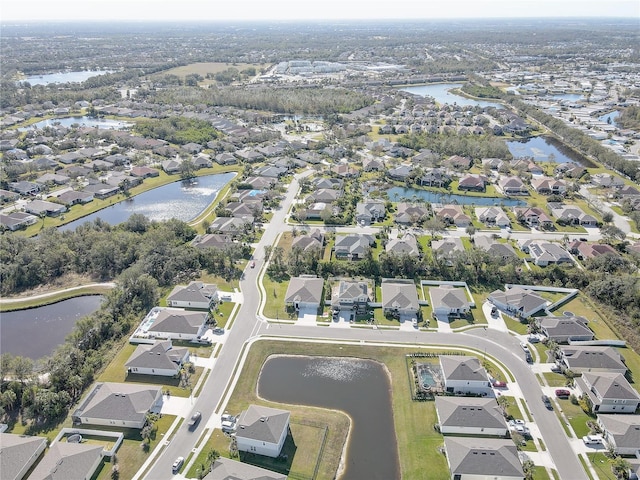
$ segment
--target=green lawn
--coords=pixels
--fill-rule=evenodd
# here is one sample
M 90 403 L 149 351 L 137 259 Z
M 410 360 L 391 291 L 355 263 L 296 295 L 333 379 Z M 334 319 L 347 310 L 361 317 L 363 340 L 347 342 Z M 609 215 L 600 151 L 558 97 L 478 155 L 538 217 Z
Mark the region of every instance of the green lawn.
M 145 452 L 141 447 L 142 440 L 139 430 L 131 429 L 124 430 L 125 438 L 116 454 L 117 460 L 120 470 L 120 478 L 132 478 L 141 467 L 151 451 L 158 446 L 160 442 L 166 440 L 165 435 L 171 425 L 176 417 L 171 415 L 163 415 L 156 424 L 158 430 L 152 438 L 148 452 Z M 111 479 L 111 463 L 104 463 L 97 477 L 98 480 L 106 480 Z M 92 426 L 91 429 L 99 429 L 121 431 L 112 427 L 106 427 Z
M 546 380 L 547 384 L 552 387 L 557 387 L 559 388 L 566 387 L 567 377 L 559 373 L 548 372 L 544 372 L 543 375 Z
M 434 430 L 433 426 L 437 421 L 434 402 L 412 402 L 410 392 L 410 385 L 408 380 L 405 354 L 416 350 L 387 347 L 351 346 L 347 347 L 338 345 L 279 342 L 256 342 L 252 347 L 246 363 L 228 407 L 229 411 L 240 411 L 256 401 L 280 408 L 286 408 L 292 412 L 292 422 L 300 423 L 300 419 L 310 420 L 319 425 L 327 425 L 328 429 L 326 446 L 319 464 L 318 479 L 332 479 L 336 476 L 337 465 L 347 433 L 348 423 L 343 413 L 310 407 L 273 404 L 255 398 L 255 389 L 258 375 L 263 363 L 270 354 L 279 353 L 306 355 L 344 356 L 373 359 L 386 364 L 392 378 L 392 398 L 395 424 L 403 478 L 444 480 L 450 478 L 446 459 L 437 449 L 443 445 L 443 437 Z M 305 446 L 298 444 L 297 457 Z M 291 474 L 289 478 L 298 478 Z M 429 465 L 428 469 L 423 467 Z
M 185 388 L 179 385 L 179 379 L 171 377 L 164 377 L 151 375 L 127 374 L 125 365 L 129 358 L 136 348 L 136 345 L 127 343 L 118 353 L 109 365 L 98 378 L 97 381 L 104 382 L 116 382 L 139 383 L 150 384 L 156 386 L 160 386 L 165 390 L 169 390 L 172 395 L 179 397 L 189 397 L 191 392 L 190 388 Z M 203 367 L 196 367 L 195 373 L 191 375 L 191 387 L 195 386 L 199 378 L 203 371 Z M 198 356 L 207 356 L 206 352 L 194 347 L 192 352 L 196 351 Z M 180 342 L 173 342 L 173 345 L 178 346 Z
M 519 334 L 527 334 L 528 330 L 528 323 L 523 323 L 503 313 L 501 315 L 504 320 L 506 325 L 509 330 Z
M 615 476 L 611 470 L 611 460 L 602 453 L 598 452 L 596 453 L 587 453 L 587 455 L 598 475 L 598 480 L 617 480 Z
M 289 315 L 285 310 L 285 305 L 284 301 L 289 282 L 285 281 L 277 282 L 273 280 L 266 274 L 263 278 L 263 284 L 266 295 L 263 311 L 263 313 L 267 318 L 276 319 L 290 319 Z
M 229 320 L 234 307 L 236 304 L 232 302 L 222 302 L 217 305 L 217 312 L 215 312 L 215 316 L 216 324 L 219 327 L 224 328 Z
M 103 295 L 107 293 L 111 290 L 111 287 L 106 287 L 96 286 L 94 287 L 84 287 L 71 291 L 56 293 L 45 298 L 31 299 L 27 299 L 9 304 L 0 301 L 0 312 L 5 312 L 25 309 L 47 305 L 59 302 L 71 298 L 87 295 Z
M 585 413 L 579 405 L 573 405 L 569 399 L 557 399 L 559 405 L 567 418 L 578 438 L 590 434 L 590 429 L 585 423 L 590 420 L 595 420 L 595 416 L 591 417 Z

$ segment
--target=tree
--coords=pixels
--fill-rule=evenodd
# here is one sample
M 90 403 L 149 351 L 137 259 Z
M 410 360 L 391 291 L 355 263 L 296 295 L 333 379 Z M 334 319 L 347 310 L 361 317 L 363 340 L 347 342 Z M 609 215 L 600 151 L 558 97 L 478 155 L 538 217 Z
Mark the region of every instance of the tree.
M 191 158 L 183 159 L 180 165 L 180 176 L 182 180 L 189 180 L 195 177 L 195 164 Z
M 627 480 L 629 476 L 630 463 L 622 457 L 618 457 L 612 462 L 611 467 L 612 473 L 617 477 L 615 478 Z
M 604 223 L 609 224 L 613 219 L 613 213 L 609 211 L 603 213 L 602 218 Z
M 430 233 L 433 238 L 444 232 L 446 228 L 446 226 L 442 219 L 438 218 L 439 217 L 435 217 L 430 219 L 425 222 L 425 229 Z
M 532 480 L 534 475 L 535 468 L 535 464 L 532 460 L 526 459 L 522 464 L 523 471 L 525 474 L 525 479 L 528 480 Z
M 619 228 L 614 225 L 604 225 L 600 230 L 604 241 L 609 244 L 613 244 L 616 240 L 621 241 L 626 238 L 626 233 Z
M 466 227 L 465 231 L 469 236 L 472 240 L 473 238 L 473 237 L 476 232 L 476 227 L 470 224 L 470 225 Z

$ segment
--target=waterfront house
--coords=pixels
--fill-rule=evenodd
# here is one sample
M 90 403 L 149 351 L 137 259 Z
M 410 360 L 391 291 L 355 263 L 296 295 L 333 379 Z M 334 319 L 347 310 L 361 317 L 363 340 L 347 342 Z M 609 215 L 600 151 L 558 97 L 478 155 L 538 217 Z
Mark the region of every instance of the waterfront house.
M 149 337 L 186 340 L 196 340 L 202 336 L 206 330 L 206 324 L 209 318 L 208 312 L 190 311 L 174 308 L 165 308 L 155 309 L 148 315 L 145 321 L 153 319 L 153 323 L 147 330 Z
M 275 458 L 279 456 L 289 431 L 290 412 L 283 410 L 261 406 L 251 405 L 239 415 L 235 436 L 238 450 L 244 452 L 267 456 Z
M 511 222 L 508 216 L 502 208 L 494 206 L 490 207 L 476 207 L 475 212 L 478 220 L 488 226 L 497 226 L 503 228 L 511 226 Z
M 287 476 L 279 473 L 246 463 L 223 457 L 219 457 L 214 462 L 210 472 L 202 480 L 287 480 Z
M 458 397 L 446 396 L 436 396 L 435 401 L 436 410 L 440 432 L 445 435 L 503 436 L 507 436 L 508 428 L 503 413 L 496 400 L 491 398 Z
M 442 355 L 439 357 L 440 365 L 443 374 L 446 392 L 461 395 L 492 395 L 492 386 L 486 371 L 481 365 L 479 359 L 475 357 L 451 355 Z
M 523 480 L 525 477 L 516 446 L 511 439 L 500 439 L 456 437 L 447 436 L 444 440 L 445 444 L 446 456 L 450 471 L 452 480 L 477 480 L 481 479 L 502 480 Z
M 200 309 L 209 310 L 218 300 L 218 290 L 216 285 L 202 283 L 204 282 L 194 281 L 186 286 L 175 286 L 167 298 L 167 305 L 171 307 L 175 307 L 191 309 Z
M 185 347 L 173 348 L 171 340 L 157 341 L 152 344 L 139 344 L 125 365 L 128 373 L 173 377 L 178 375 L 184 363 L 188 362 L 190 356 L 189 349 Z

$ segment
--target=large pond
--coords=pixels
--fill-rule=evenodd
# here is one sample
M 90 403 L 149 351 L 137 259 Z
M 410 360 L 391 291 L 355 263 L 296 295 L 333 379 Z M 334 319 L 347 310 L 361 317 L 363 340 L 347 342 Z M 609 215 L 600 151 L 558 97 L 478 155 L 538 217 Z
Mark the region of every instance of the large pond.
M 444 83 L 440 84 L 433 84 L 413 86 L 403 88 L 400 90 L 423 96 L 431 96 L 438 104 L 451 104 L 455 103 L 459 105 L 467 105 L 485 107 L 505 108 L 499 103 L 472 99 L 452 93 L 451 90 L 462 87 L 463 83 Z
M 348 358 L 322 358 L 278 356 L 270 358 L 264 365 L 258 383 L 258 395 L 268 400 L 286 404 L 306 405 L 343 411 L 349 415 L 352 421 L 344 472 L 340 478 L 344 480 L 393 480 L 401 478 L 390 391 L 390 380 L 383 366 L 377 362 Z
M 584 99 L 585 98 L 582 94 L 566 93 L 564 94 L 558 94 L 550 95 L 550 98 L 562 101 L 576 102 Z
M 420 199 L 430 203 L 453 204 L 465 205 L 488 206 L 523 206 L 527 203 L 513 198 L 497 197 L 484 197 L 442 193 L 406 187 L 393 187 L 387 191 L 387 195 L 392 202 L 408 201 L 412 201 L 416 199 Z
M 506 144 L 514 158 L 529 157 L 533 158 L 536 162 L 547 162 L 552 160 L 557 163 L 577 162 L 585 167 L 593 168 L 595 165 L 587 159 L 568 148 L 558 141 L 550 137 L 544 137 L 533 137 L 520 141 L 507 141 Z
M 109 73 L 109 71 L 75 71 L 73 72 L 61 72 L 50 74 L 26 77 L 23 81 L 29 82 L 32 85 L 43 85 L 73 82 L 83 82 L 89 78 Z
M 25 127 L 18 129 L 21 131 L 25 131 L 30 129 L 41 128 L 58 124 L 65 127 L 70 127 L 74 125 L 79 125 L 84 127 L 88 127 L 104 129 L 108 129 L 121 130 L 132 126 L 132 123 L 109 119 L 95 118 L 84 116 L 80 117 L 68 117 L 43 120 Z
M 92 295 L 72 298 L 53 304 L 35 308 L 2 313 L 0 317 L 0 329 L 2 333 L 0 337 L 0 348 L 2 352 L 31 358 L 36 360 L 46 356 L 52 354 L 56 347 L 63 343 L 66 337 L 73 329 L 78 320 L 96 311 L 99 307 L 103 297 L 99 295 Z
M 178 181 L 140 194 L 67 224 L 60 227 L 61 230 L 71 230 L 88 221 L 93 221 L 99 218 L 108 223 L 114 225 L 126 221 L 133 213 L 142 214 L 155 221 L 161 221 L 171 219 L 178 219 L 184 221 L 189 221 L 195 218 L 211 204 L 220 190 L 234 177 L 236 173 L 225 173 L 205 176 L 196 178 L 194 183 Z

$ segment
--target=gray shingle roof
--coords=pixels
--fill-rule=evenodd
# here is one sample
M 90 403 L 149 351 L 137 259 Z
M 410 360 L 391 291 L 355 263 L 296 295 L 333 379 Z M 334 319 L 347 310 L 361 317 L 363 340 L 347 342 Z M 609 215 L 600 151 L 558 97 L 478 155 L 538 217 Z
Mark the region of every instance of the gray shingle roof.
M 2 477 L 10 480 L 19 479 L 18 475 L 22 472 L 24 468 L 29 466 L 28 464 L 36 460 L 33 457 L 40 449 L 45 450 L 47 439 L 41 437 L 0 433 L 0 471 Z
M 570 368 L 608 368 L 614 370 L 627 369 L 626 365 L 623 363 L 621 355 L 612 347 L 582 346 L 578 347 L 565 347 L 561 349 L 565 361 Z
M 417 311 L 419 308 L 418 298 L 415 284 L 411 281 L 407 281 L 388 279 L 382 281 L 381 285 L 383 308 L 390 309 L 405 309 L 412 308 Z
M 220 457 L 214 463 L 211 472 L 204 477 L 204 480 L 286 480 L 287 476 L 255 466 L 230 459 Z
M 470 475 L 487 477 L 512 478 L 524 479 L 524 475 L 515 444 L 509 439 L 472 438 L 460 437 L 445 437 L 445 446 L 452 475 Z
M 442 287 L 430 287 L 429 292 L 431 297 L 433 308 L 444 307 L 454 309 L 469 307 L 469 303 L 464 289 L 451 287 L 446 285 Z
M 185 347 L 172 348 L 171 341 L 158 341 L 153 344 L 139 344 L 125 365 L 129 368 L 146 368 L 169 369 L 177 370 L 182 360 L 189 350 Z
M 621 448 L 636 448 L 640 449 L 640 415 L 601 414 L 599 414 L 598 419 L 608 433 L 614 437 L 615 441 L 616 447 Z
M 166 308 L 160 311 L 153 325 L 149 328 L 149 332 L 165 332 L 191 334 L 197 334 L 202 326 L 206 321 L 208 313 L 204 312 L 187 311 L 183 310 Z
M 599 396 L 604 399 L 625 399 L 629 400 L 640 401 L 640 396 L 637 391 L 633 388 L 622 374 L 613 372 L 608 372 L 592 373 L 586 372 L 582 374 L 582 379 L 589 385 L 596 390 Z
M 507 429 L 506 422 L 499 406 L 495 399 L 491 398 L 455 397 L 451 397 L 437 396 L 435 401 L 439 419 L 442 426 L 451 426 L 485 428 L 502 428 Z
M 30 480 L 66 480 L 90 478 L 93 473 L 99 458 L 103 455 L 103 447 L 98 445 L 89 444 L 63 443 L 58 442 L 51 446 L 47 453 L 29 477 Z
M 74 413 L 74 417 L 83 417 L 121 421 L 143 422 L 147 413 L 154 405 L 161 388 L 148 385 L 104 382 L 96 384 L 88 396 Z
M 167 298 L 167 301 L 196 302 L 209 302 L 217 291 L 217 287 L 214 285 L 209 285 L 195 281 L 186 286 L 181 286 L 179 285 L 174 288 Z
M 483 381 L 488 382 L 488 377 L 485 369 L 481 366 L 479 361 L 476 357 L 458 356 L 452 356 L 444 355 L 439 357 L 444 376 L 448 380 Z
M 250 405 L 240 416 L 236 433 L 236 437 L 241 437 L 275 444 L 279 443 L 283 430 L 287 428 L 289 423 L 290 412 L 284 410 L 254 405 Z
M 323 278 L 309 277 L 292 277 L 289 283 L 285 297 L 285 303 L 301 302 L 308 303 L 315 303 L 320 304 L 322 300 L 322 294 L 324 282 Z

